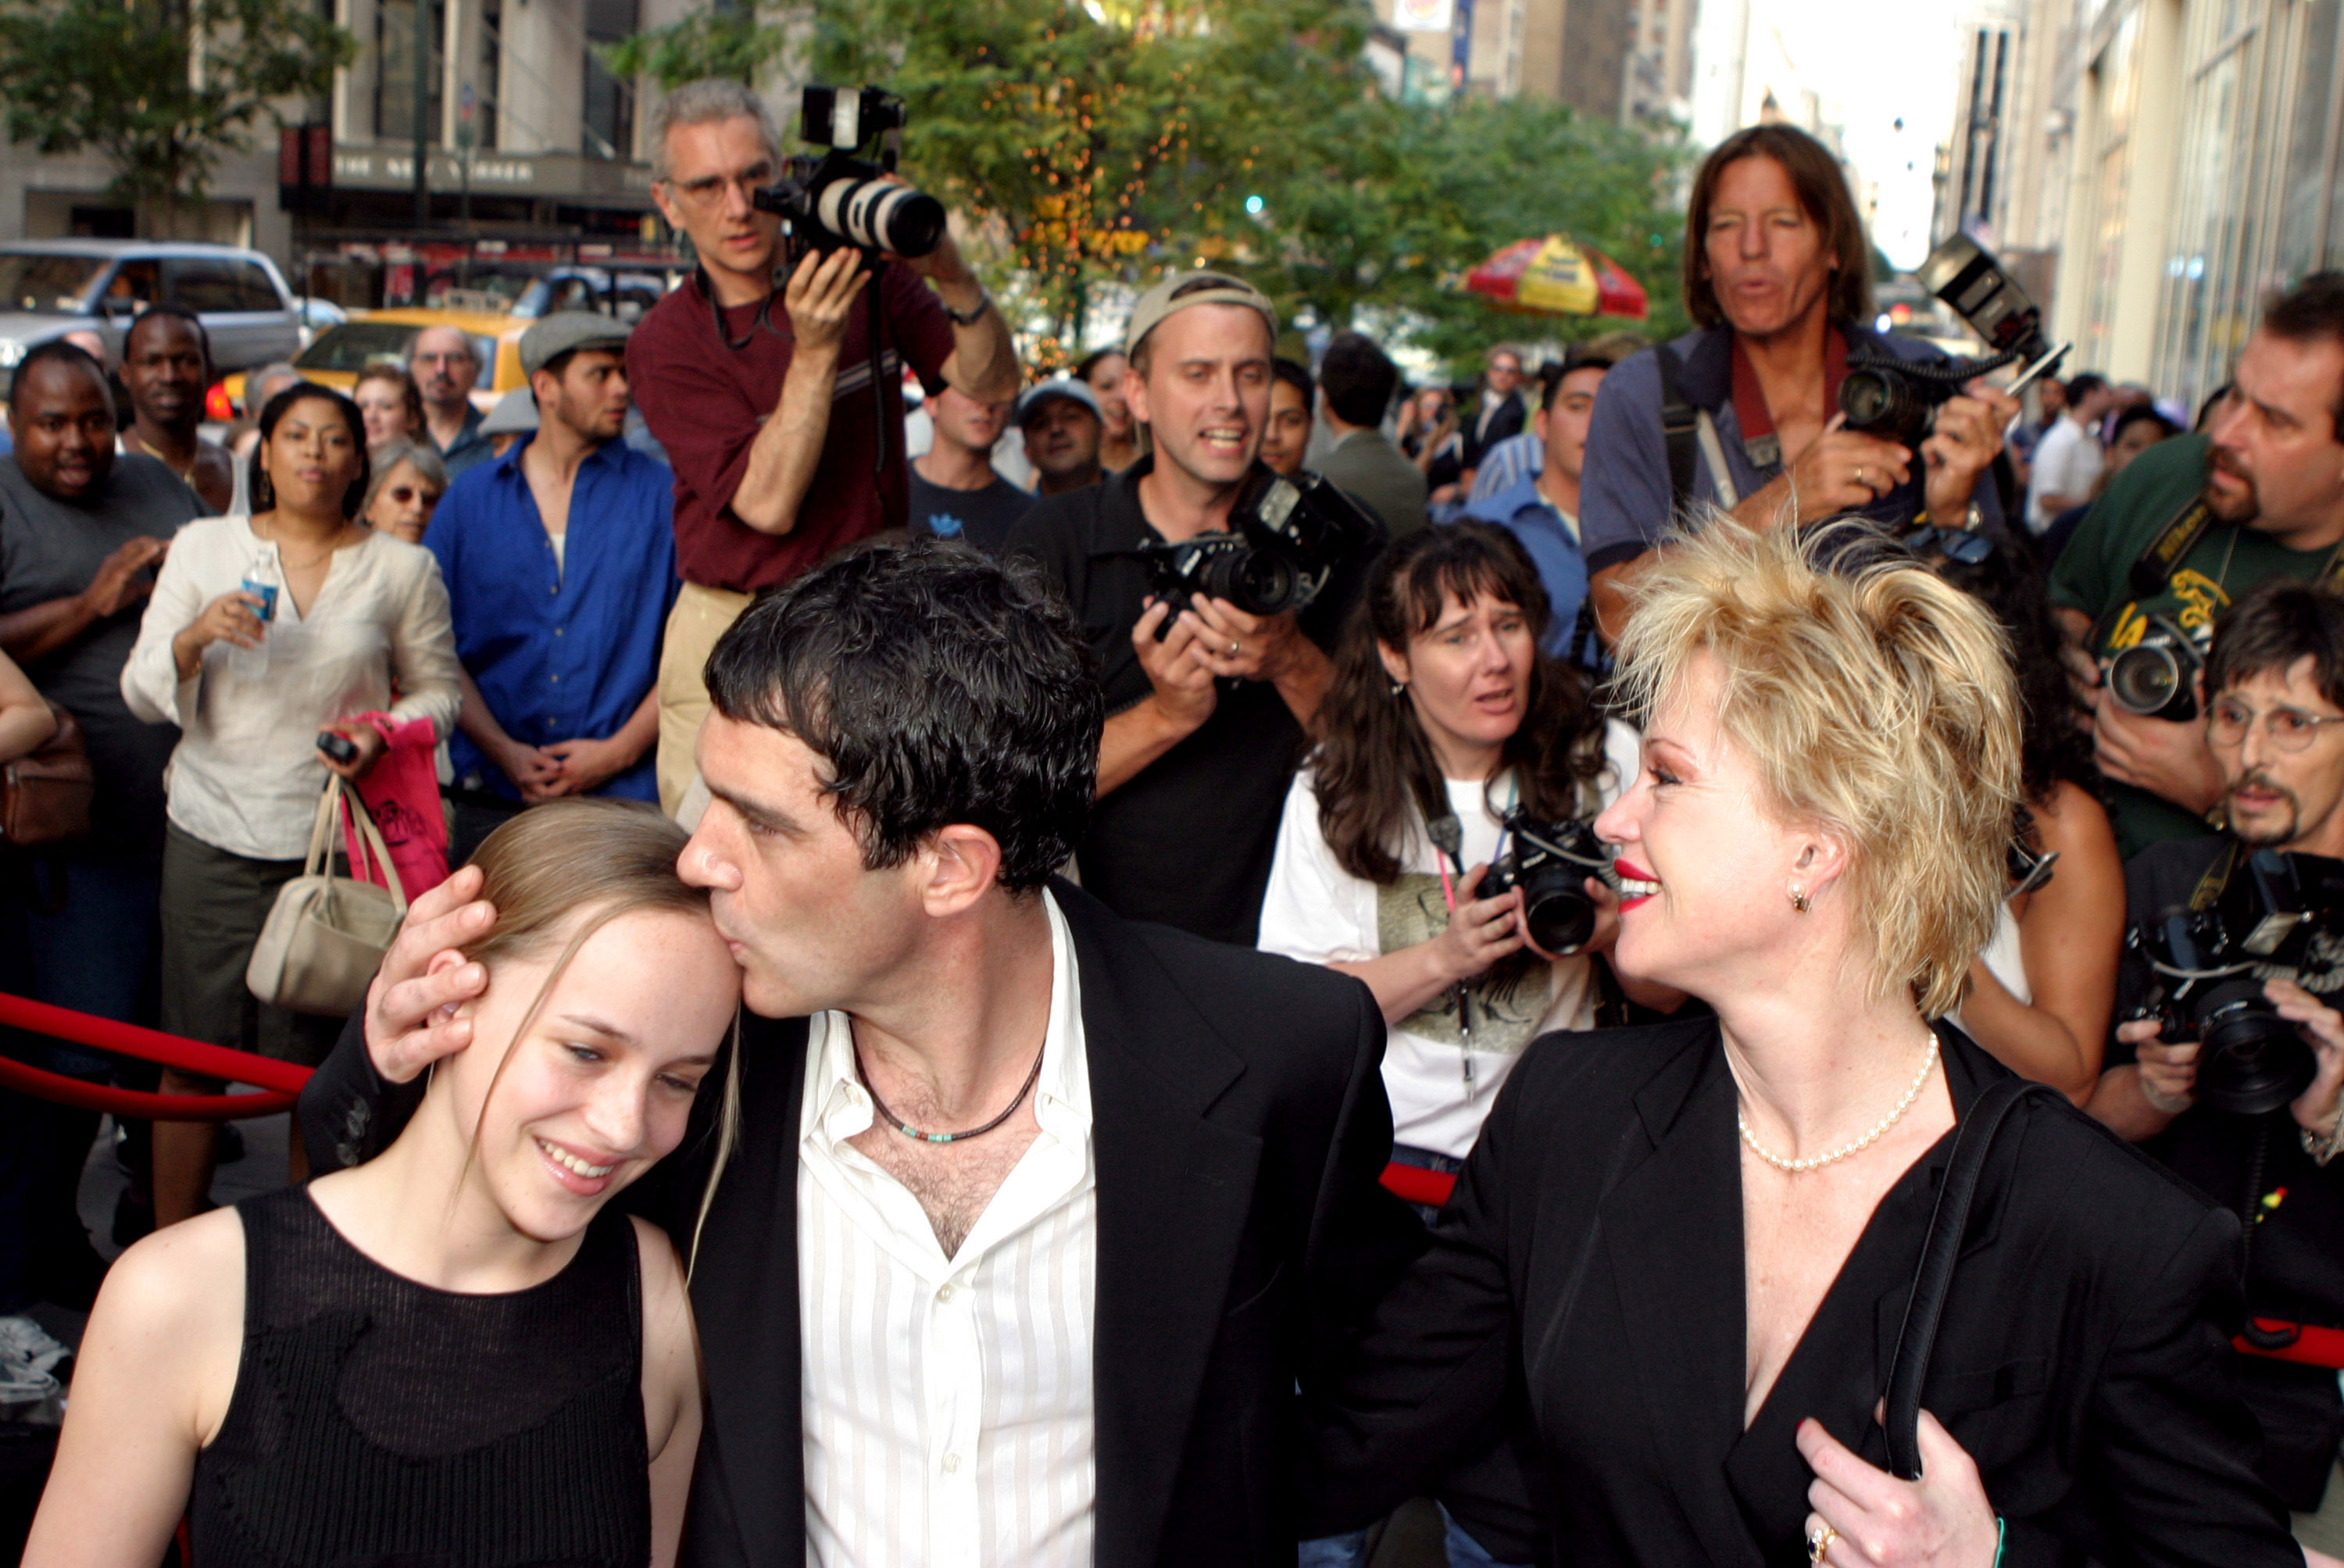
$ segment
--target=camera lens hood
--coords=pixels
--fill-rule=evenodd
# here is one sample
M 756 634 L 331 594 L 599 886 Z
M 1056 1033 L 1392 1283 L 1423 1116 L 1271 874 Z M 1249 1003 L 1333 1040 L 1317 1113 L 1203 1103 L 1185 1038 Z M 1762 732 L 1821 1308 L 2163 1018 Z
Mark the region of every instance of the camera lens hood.
M 2259 981 L 2242 976 L 2217 983 L 2194 1002 L 2190 1011 L 2200 1038 L 2197 1081 L 2198 1098 L 2211 1108 L 2236 1115 L 2262 1115 L 2286 1107 L 2309 1086 L 2318 1070 L 2315 1058 L 2289 1022 L 2279 1017 L 2265 997 Z

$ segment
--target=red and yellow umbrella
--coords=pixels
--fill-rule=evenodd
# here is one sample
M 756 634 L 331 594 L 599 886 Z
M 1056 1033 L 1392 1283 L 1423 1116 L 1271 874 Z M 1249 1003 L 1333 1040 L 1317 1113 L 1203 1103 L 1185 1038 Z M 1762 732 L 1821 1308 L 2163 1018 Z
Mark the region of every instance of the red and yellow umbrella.
M 1465 288 L 1510 311 L 1549 315 L 1608 315 L 1642 319 L 1648 316 L 1649 303 L 1645 289 L 1614 262 L 1600 251 L 1560 235 L 1521 239 L 1500 249 L 1466 275 Z

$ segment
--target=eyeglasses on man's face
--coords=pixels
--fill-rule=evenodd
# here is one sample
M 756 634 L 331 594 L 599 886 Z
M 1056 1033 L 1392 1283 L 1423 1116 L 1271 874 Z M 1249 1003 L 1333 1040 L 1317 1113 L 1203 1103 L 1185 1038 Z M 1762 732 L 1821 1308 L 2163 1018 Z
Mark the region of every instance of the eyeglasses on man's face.
M 2268 744 L 2280 752 L 2299 753 L 2308 749 L 2323 726 L 2344 723 L 2344 715 L 2317 714 L 2282 704 L 2258 715 L 2252 706 L 2238 699 L 2225 697 L 2213 703 L 2208 715 L 2208 736 L 2212 744 L 2228 748 L 2241 745 L 2249 731 L 2259 722 Z

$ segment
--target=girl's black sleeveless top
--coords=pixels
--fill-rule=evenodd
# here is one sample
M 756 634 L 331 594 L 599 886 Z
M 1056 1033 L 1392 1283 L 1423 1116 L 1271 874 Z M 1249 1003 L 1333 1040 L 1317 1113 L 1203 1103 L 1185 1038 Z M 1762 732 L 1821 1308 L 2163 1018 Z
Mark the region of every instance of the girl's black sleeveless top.
M 232 1401 L 216 1440 L 197 1456 L 188 1512 L 195 1568 L 639 1568 L 650 1559 L 648 1459 L 642 1394 L 640 1277 L 631 1221 L 607 1209 L 593 1220 L 574 1259 L 553 1279 L 524 1291 L 494 1295 L 450 1294 L 400 1278 L 367 1258 L 333 1229 L 302 1188 L 240 1202 L 248 1257 L 245 1337 Z

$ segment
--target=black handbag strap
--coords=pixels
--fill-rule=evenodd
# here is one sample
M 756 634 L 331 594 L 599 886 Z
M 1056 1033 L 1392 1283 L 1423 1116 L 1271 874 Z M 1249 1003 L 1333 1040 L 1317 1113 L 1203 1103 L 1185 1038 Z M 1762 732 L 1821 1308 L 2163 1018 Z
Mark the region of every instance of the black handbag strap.
M 1963 1244 L 1972 1199 L 1994 1139 L 2011 1108 L 2030 1094 L 2052 1095 L 2046 1086 L 2008 1077 L 1987 1086 L 1961 1121 L 1923 1247 L 1913 1291 L 1891 1361 L 1885 1399 L 1884 1429 L 1892 1472 L 1909 1482 L 1922 1476 L 1917 1429 L 1923 1390 L 1945 1304 Z

